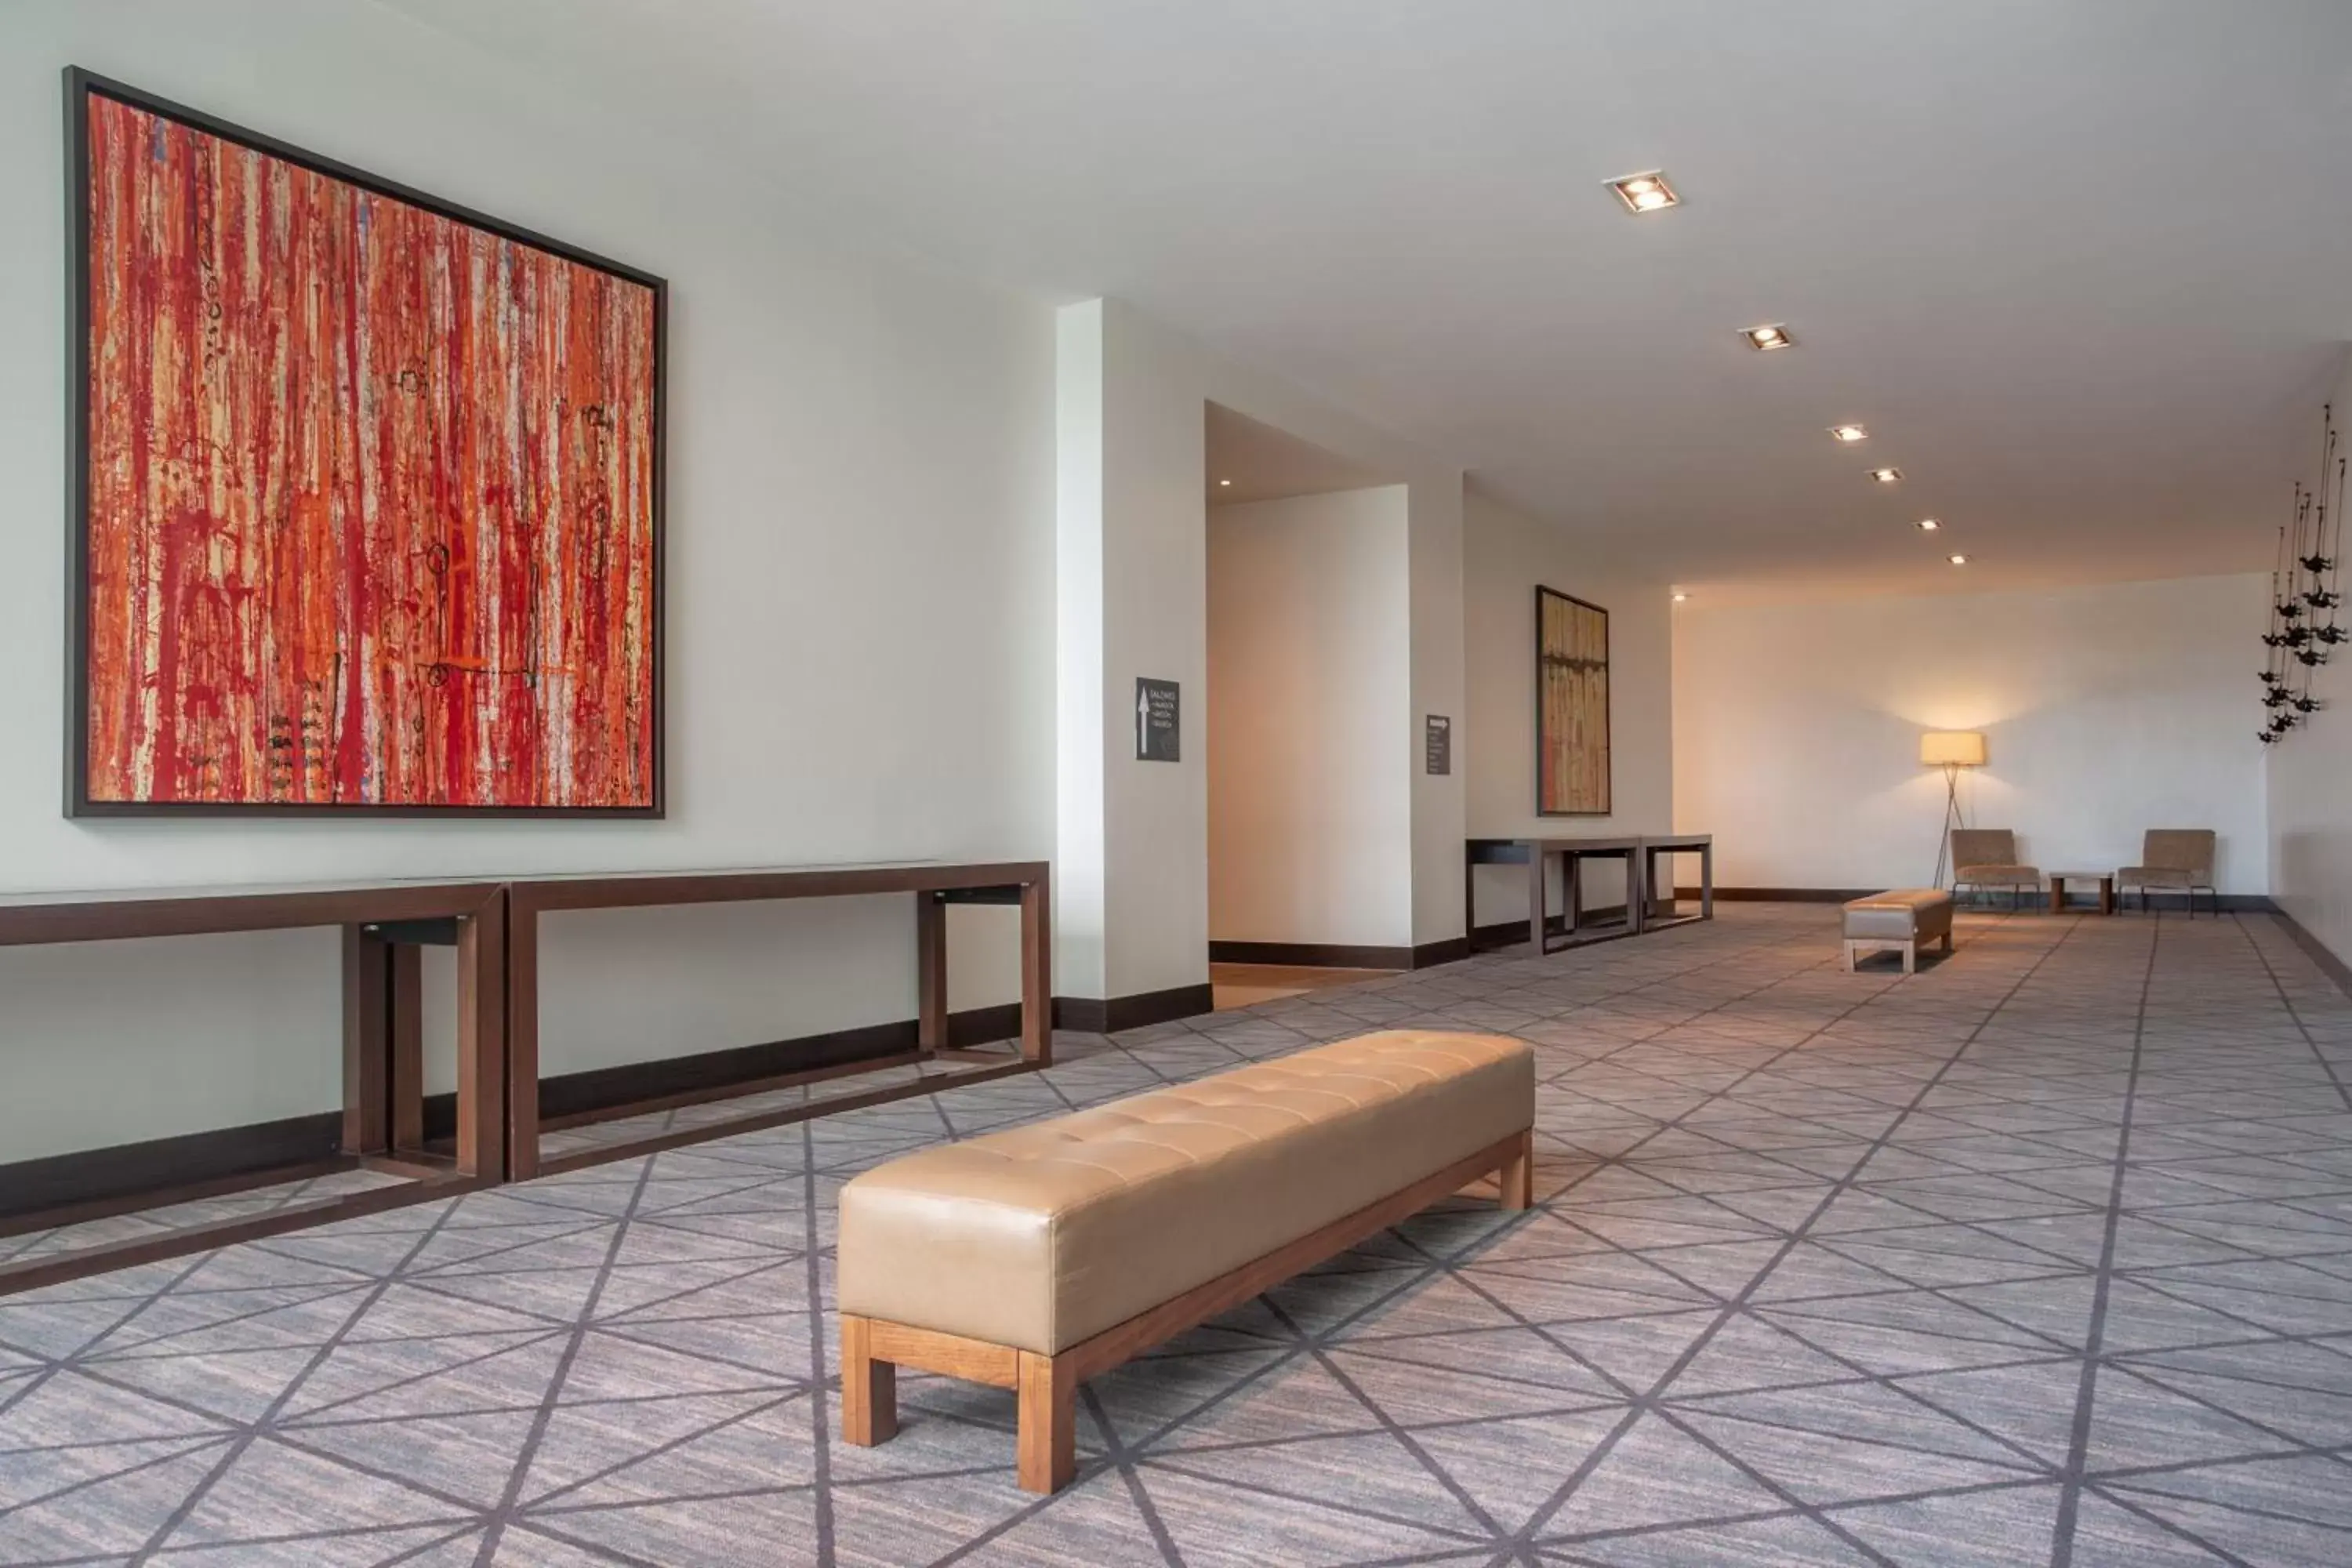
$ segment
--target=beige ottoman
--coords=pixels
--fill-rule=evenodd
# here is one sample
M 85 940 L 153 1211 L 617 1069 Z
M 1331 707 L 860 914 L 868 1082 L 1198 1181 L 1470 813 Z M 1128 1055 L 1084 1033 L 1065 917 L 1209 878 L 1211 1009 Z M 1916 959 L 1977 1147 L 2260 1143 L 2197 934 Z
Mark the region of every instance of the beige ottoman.
M 1257 1294 L 1491 1173 L 1507 1209 L 1531 1204 L 1534 1058 L 1528 1045 L 1501 1037 L 1391 1030 L 1321 1047 L 1043 1122 L 910 1154 L 856 1176 L 839 1194 L 838 1275 L 844 1438 L 859 1447 L 885 1441 L 895 1432 L 895 1367 L 902 1364 L 1019 1391 L 1018 1473 L 1023 1488 L 1049 1493 L 1071 1479 L 1076 1385 Z
M 1864 951 L 1900 950 L 1905 973 L 1915 973 L 1918 948 L 1923 942 L 1940 938 L 1945 953 L 1952 951 L 1953 897 L 1941 889 L 1889 890 L 1847 902 L 1843 907 L 1844 968 L 1850 973 L 1855 970 L 1858 954 Z

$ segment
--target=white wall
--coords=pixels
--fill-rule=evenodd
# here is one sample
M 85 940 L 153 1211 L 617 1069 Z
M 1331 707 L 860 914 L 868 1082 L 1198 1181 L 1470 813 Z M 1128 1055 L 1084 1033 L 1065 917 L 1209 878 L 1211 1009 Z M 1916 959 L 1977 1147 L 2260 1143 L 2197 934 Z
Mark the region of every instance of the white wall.
M 1466 773 L 1467 837 L 1610 837 L 1669 831 L 1673 828 L 1675 758 L 1668 585 L 1614 567 L 1569 531 L 1541 523 L 1472 489 L 1465 497 L 1463 563 L 1467 709 L 1456 739 L 1457 766 Z M 1612 812 L 1608 816 L 1543 817 L 1536 807 L 1535 589 L 1548 585 L 1610 610 Z M 1525 874 L 1516 868 L 1487 868 L 1478 874 L 1479 921 L 1486 924 L 1526 917 Z M 1593 867 L 1584 902 L 1602 906 L 1622 901 L 1608 867 Z
M 1412 940 L 1412 781 L 1418 721 L 1412 711 L 1407 491 L 1400 485 L 1214 508 L 1208 514 L 1207 580 L 1209 937 L 1216 941 L 1410 947 Z
M 1059 311 L 1058 542 L 1059 874 L 1069 889 L 1057 916 L 1056 992 L 1070 996 L 1126 998 L 1207 982 L 1207 779 L 1201 714 L 1207 660 L 1204 408 L 1209 401 L 1281 429 L 1406 485 L 1412 702 L 1429 711 L 1457 711 L 1461 694 L 1460 470 L 1294 386 L 1222 355 L 1118 300 L 1087 300 Z M 1417 774 L 1412 781 L 1413 942 L 1428 942 L 1460 933 L 1461 781 Z M 1177 679 L 1184 691 L 1181 763 L 1137 762 L 1132 752 L 1137 678 Z
M 2352 963 L 2352 645 L 2339 645 L 2330 663 L 2315 670 L 2312 689 L 2326 707 L 2274 747 L 2265 748 L 2271 892 L 2280 908 L 2347 963 Z M 2336 410 L 2352 410 L 2352 354 L 2347 354 L 2346 371 L 2331 400 Z
M 1990 764 L 1962 773 L 1963 807 L 1970 826 L 2015 828 L 2024 859 L 2046 868 L 2102 868 L 2137 862 L 2145 828 L 2210 826 L 2220 835 L 2218 879 L 2223 892 L 2260 895 L 2268 889 L 2258 688 L 2264 578 L 2232 576 L 2117 584 L 2074 590 L 1742 606 L 1690 602 L 1675 609 L 1675 818 L 1679 829 L 1716 835 L 1718 882 L 1729 886 L 1839 889 L 1926 885 L 1935 867 L 1943 777 L 1916 761 L 1922 730 L 1983 730 Z
M 615 106 L 555 99 L 513 67 L 371 5 L 250 0 L 14 0 L 0 10 L 0 642 L 12 679 L 1 684 L 0 890 L 932 858 L 1045 857 L 1053 847 L 1054 335 L 1050 308 L 838 244 L 826 224 Z M 672 283 L 667 585 L 670 816 L 666 822 L 71 822 L 61 817 L 64 341 L 59 68 L 72 62 L 657 273 Z M 333 938 L 309 934 L 0 953 L 0 1161 L 332 1108 L 340 1102 Z M 548 946 L 547 1070 L 724 1047 L 912 1016 L 911 912 L 900 902 L 653 912 L 559 921 Z M 1013 922 L 999 910 L 958 911 L 956 1006 L 1013 999 Z M 85 1108 L 129 1083 L 136 1101 Z M 251 998 L 279 986 L 266 1016 Z

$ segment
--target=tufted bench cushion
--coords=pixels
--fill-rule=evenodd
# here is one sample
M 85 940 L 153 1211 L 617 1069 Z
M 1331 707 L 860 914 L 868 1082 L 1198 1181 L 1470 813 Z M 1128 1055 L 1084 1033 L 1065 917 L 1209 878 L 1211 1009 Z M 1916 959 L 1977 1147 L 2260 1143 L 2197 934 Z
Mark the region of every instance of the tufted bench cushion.
M 1040 1123 L 917 1152 L 859 1175 L 840 1193 L 838 1295 L 840 1311 L 1052 1356 L 1530 1128 L 1534 1067 L 1530 1047 L 1508 1037 L 1396 1030 L 1340 1042 Z

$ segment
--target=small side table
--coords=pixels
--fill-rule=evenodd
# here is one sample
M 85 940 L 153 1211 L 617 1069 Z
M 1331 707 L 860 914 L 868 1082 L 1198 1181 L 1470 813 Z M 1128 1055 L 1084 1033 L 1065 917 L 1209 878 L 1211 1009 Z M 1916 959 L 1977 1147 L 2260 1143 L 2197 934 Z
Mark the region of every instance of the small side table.
M 2064 912 L 2066 885 L 2069 881 L 2081 882 L 2095 881 L 2099 884 L 2098 913 L 2112 916 L 2116 911 L 2116 875 L 2113 871 L 2053 870 L 2048 873 L 2050 909 L 2053 913 Z

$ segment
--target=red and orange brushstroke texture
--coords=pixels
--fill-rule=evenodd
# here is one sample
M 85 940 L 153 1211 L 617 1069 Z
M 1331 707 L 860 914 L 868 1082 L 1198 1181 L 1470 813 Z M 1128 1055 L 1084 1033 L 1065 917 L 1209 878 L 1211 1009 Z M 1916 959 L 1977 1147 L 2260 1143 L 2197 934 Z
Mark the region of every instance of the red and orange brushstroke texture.
M 655 293 L 650 288 L 311 171 L 95 93 L 89 105 L 90 394 L 87 543 L 88 796 L 97 802 L 498 807 L 650 807 L 655 802 Z

